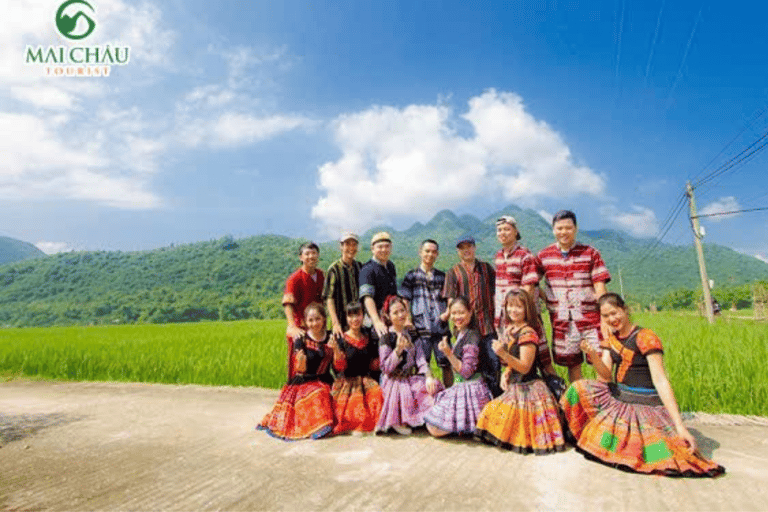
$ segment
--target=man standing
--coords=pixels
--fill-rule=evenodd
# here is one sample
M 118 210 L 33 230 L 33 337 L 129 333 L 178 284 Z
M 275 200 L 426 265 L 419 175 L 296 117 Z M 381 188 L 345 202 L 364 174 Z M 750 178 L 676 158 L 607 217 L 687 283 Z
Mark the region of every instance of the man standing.
M 496 230 L 497 238 L 503 247 L 495 254 L 495 328 L 501 338 L 507 326 L 503 325 L 505 301 L 506 295 L 511 291 L 522 289 L 527 292 L 536 305 L 537 312 L 539 312 L 538 290 L 537 286 L 539 279 L 537 268 L 536 258 L 530 250 L 519 243 L 521 237 L 514 217 L 507 215 L 503 215 L 496 222 Z M 545 373 L 557 375 L 552 365 L 552 359 L 547 342 L 546 333 L 543 328 L 538 334 L 540 341 L 538 348 L 538 358 Z
M 600 331 L 600 316 L 596 301 L 606 292 L 606 283 L 610 282 L 611 277 L 598 250 L 576 241 L 577 223 L 575 214 L 567 210 L 561 210 L 554 215 L 552 224 L 556 243 L 545 248 L 538 254 L 537 263 L 539 275 L 546 278 L 548 285 L 546 296 L 553 329 L 554 360 L 556 364 L 567 367 L 571 383 L 582 378 L 581 365 L 584 359 L 580 346 L 581 339 L 585 339 L 595 347 L 599 347 Z
M 316 269 L 319 258 L 319 247 L 313 242 L 306 242 L 299 247 L 299 259 L 303 265 L 290 276 L 286 282 L 282 303 L 287 322 L 286 336 L 288 345 L 288 377 L 292 378 L 293 374 L 291 351 L 293 340 L 305 334 L 304 313 L 306 306 L 313 302 L 321 302 L 324 279 L 323 272 Z
M 359 295 L 366 312 L 372 323 L 374 332 L 380 337 L 384 336 L 387 332 L 387 327 L 380 317 L 379 312 L 383 306 L 386 299 L 389 295 L 397 295 L 396 270 L 395 265 L 389 260 L 392 249 L 391 236 L 386 232 L 379 232 L 372 236 L 371 244 L 372 258 L 362 266 L 359 277 L 360 283 L 360 290 Z
M 492 348 L 492 341 L 495 337 L 494 322 L 494 310 L 495 272 L 491 264 L 476 260 L 476 244 L 473 236 L 465 235 L 457 240 L 456 245 L 460 262 L 447 273 L 443 296 L 449 301 L 459 296 L 464 296 L 468 298 L 477 322 L 481 338 L 480 345 L 492 367 L 494 381 L 487 384 L 495 397 L 502 393 L 499 384 L 500 361 Z M 449 311 L 447 310 L 441 317 L 443 321 L 447 321 Z
M 345 311 L 346 305 L 359 299 L 359 275 L 362 264 L 355 259 L 358 249 L 358 236 L 350 232 L 344 232 L 340 239 L 341 258 L 332 264 L 328 269 L 325 282 L 323 297 L 334 335 L 341 336 L 348 328 Z
M 446 277 L 445 273 L 433 267 L 439 253 L 439 245 L 435 240 L 427 239 L 421 242 L 419 253 L 421 261 L 420 266 L 409 271 L 405 276 L 400 288 L 400 295 L 410 303 L 412 322 L 418 334 L 417 342 L 421 345 L 428 364 L 431 359 L 431 355 L 434 351 L 436 361 L 442 372 L 442 380 L 447 389 L 453 382 L 453 371 L 447 358 L 437 347 L 443 336 L 449 335 L 447 322 L 442 320 L 441 315 L 447 310 L 447 301 L 442 295 Z

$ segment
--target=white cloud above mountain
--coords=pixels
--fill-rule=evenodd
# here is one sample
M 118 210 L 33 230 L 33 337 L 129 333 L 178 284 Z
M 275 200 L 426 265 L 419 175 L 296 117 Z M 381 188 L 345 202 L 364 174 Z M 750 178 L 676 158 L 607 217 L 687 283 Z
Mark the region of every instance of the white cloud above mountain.
M 605 205 L 599 209 L 606 221 L 634 236 L 644 238 L 653 237 L 657 235 L 659 230 L 658 220 L 654 211 L 649 208 L 637 205 L 632 205 L 629 211 L 622 211 L 613 205 Z
M 525 111 L 521 96 L 491 89 L 470 99 L 467 111 L 458 116 L 446 105 L 412 105 L 402 108 L 375 106 L 360 112 L 339 116 L 332 124 L 336 142 L 342 154 L 339 159 L 323 164 L 318 170 L 320 191 L 323 195 L 313 208 L 312 215 L 323 223 L 329 232 L 345 228 L 359 229 L 400 217 L 419 217 L 422 221 L 444 208 L 454 208 L 475 200 L 490 197 L 534 203 L 538 198 L 601 194 L 605 187 L 605 177 L 587 167 L 576 163 L 570 150 L 559 134 L 548 125 Z M 461 135 L 455 126 L 462 120 L 469 124 L 474 132 L 468 136 Z

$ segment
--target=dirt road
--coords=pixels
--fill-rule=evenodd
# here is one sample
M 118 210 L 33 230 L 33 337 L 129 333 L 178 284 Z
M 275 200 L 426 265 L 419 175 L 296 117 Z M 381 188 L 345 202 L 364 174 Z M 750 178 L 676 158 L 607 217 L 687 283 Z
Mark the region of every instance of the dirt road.
M 520 455 L 465 440 L 435 440 L 422 433 L 408 437 L 388 436 L 341 436 L 318 441 L 282 442 L 254 430 L 254 426 L 273 404 L 278 392 L 264 389 L 105 383 L 66 383 L 13 381 L 0 384 L 0 510 L 555 510 L 765 510 L 768 499 L 768 419 L 695 415 L 686 420 L 704 452 L 726 467 L 728 474 L 720 479 L 674 479 L 624 473 L 588 461 L 574 451 L 547 456 Z

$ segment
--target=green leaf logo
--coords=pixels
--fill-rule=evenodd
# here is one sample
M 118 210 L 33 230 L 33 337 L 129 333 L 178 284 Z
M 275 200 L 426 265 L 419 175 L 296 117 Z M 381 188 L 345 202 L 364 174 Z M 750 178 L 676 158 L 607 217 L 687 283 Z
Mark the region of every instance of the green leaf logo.
M 74 40 L 78 40 L 83 39 L 92 33 L 95 28 L 95 23 L 91 17 L 82 10 L 87 7 L 91 14 L 95 13 L 95 9 L 85 0 L 66 0 L 58 9 L 56 15 L 56 25 L 60 34 L 65 37 Z M 78 8 L 67 9 L 74 4 L 83 4 L 76 7 Z

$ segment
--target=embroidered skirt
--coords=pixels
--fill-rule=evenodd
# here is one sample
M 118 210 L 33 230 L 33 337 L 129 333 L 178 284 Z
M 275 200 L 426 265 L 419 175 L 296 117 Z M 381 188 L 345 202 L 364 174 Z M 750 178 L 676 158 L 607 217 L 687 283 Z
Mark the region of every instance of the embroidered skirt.
M 375 430 L 384 432 L 393 426 L 408 426 L 415 427 L 424 425 L 424 413 L 435 403 L 433 398 L 426 390 L 426 378 L 422 375 L 392 377 L 383 373 L 381 387 L 383 398 L 382 409 Z
M 459 382 L 436 395 L 434 404 L 427 412 L 424 418 L 425 422 L 442 430 L 456 434 L 469 435 L 474 434 L 478 418 L 485 405 L 490 401 L 492 397 L 488 387 L 482 379 L 477 379 L 463 382 Z
M 663 405 L 647 405 L 619 400 L 616 386 L 593 380 L 579 380 L 571 385 L 562 398 L 561 403 L 569 429 L 577 440 L 577 449 L 588 458 L 620 469 L 642 473 L 684 477 L 714 477 L 726 472 L 723 467 L 701 456 L 698 452 L 690 453 L 685 442 L 677 433 L 671 418 Z
M 331 394 L 337 422 L 333 430 L 334 435 L 349 431 L 373 431 L 380 415 L 383 402 L 383 396 L 380 386 L 372 378 L 358 376 L 347 378 L 340 378 L 335 381 L 331 390 Z
M 316 379 L 299 384 L 288 384 L 284 386 L 272 411 L 267 414 L 256 428 L 260 430 L 264 430 L 271 436 L 285 440 L 296 440 L 310 438 L 316 439 L 324 436 L 331 432 L 334 425 L 334 412 L 329 385 Z
M 543 380 L 535 379 L 526 382 L 510 383 L 508 389 L 500 396 L 487 404 L 478 419 L 476 437 L 485 442 L 520 453 L 533 453 L 540 455 L 562 451 L 566 448 L 557 403 Z

